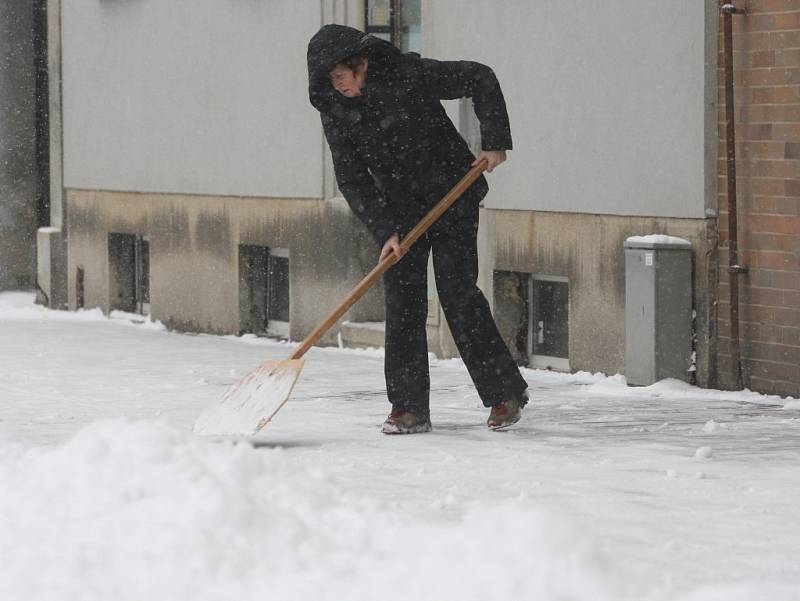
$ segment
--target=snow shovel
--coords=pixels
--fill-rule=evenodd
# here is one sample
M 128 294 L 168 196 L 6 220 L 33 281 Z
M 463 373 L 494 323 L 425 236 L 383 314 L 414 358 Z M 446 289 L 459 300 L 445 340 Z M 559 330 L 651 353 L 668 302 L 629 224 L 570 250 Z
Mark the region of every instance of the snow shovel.
M 220 402 L 209 408 L 198 418 L 193 429 L 195 434 L 223 435 L 255 435 L 269 422 L 287 401 L 304 364 L 303 356 L 318 340 L 397 260 L 395 253 L 390 253 L 373 268 L 349 294 L 302 342 L 288 360 L 265 362 L 231 387 Z M 429 228 L 480 176 L 487 166 L 487 162 L 483 160 L 472 168 L 402 240 L 400 246 L 405 253 Z

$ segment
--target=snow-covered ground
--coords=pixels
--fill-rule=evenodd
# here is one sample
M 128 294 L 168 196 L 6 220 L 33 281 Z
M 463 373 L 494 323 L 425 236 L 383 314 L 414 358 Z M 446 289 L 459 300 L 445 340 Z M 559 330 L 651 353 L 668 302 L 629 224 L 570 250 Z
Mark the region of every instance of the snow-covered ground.
M 378 430 L 386 413 L 380 352 L 313 348 L 289 402 L 259 437 L 251 441 L 209 440 L 190 434 L 195 418 L 235 381 L 264 360 L 288 358 L 292 346 L 262 339 L 174 334 L 153 323 L 134 324 L 129 315 L 49 312 L 33 305 L 30 293 L 0 293 L 0 599 L 6 601 L 116 600 L 493 600 L 800 600 L 800 401 L 701 389 L 668 380 L 647 388 L 627 388 L 622 377 L 524 371 L 534 397 L 518 427 L 501 434 L 485 429 L 486 415 L 460 361 L 432 361 L 432 434 L 383 437 Z

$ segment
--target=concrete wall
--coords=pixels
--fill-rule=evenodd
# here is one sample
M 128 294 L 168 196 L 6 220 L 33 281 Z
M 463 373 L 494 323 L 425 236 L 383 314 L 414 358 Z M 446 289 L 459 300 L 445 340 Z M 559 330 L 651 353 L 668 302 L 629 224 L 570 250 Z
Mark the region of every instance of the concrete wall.
M 694 280 L 697 341 L 698 383 L 708 384 L 710 349 L 708 336 L 713 306 L 712 287 L 716 277 L 716 220 L 604 216 L 546 212 L 523 212 L 508 210 L 488 210 L 483 212 L 487 243 L 481 279 L 488 297 L 494 299 L 498 325 L 506 323 L 504 337 L 512 344 L 513 328 L 520 316 L 504 314 L 503 305 L 515 312 L 513 303 L 505 303 L 495 295 L 503 293 L 492 289 L 492 269 L 533 274 L 568 277 L 569 283 L 569 361 L 571 370 L 599 371 L 611 374 L 625 372 L 625 295 L 624 240 L 632 235 L 663 234 L 685 238 L 692 243 L 694 258 Z
M 8 0 L 0 3 L 0 289 L 32 288 L 34 284 L 36 253 L 36 219 L 35 206 L 37 189 L 35 167 L 35 93 L 33 27 L 33 9 L 27 0 Z
M 320 1 L 272 0 L 265 2 L 230 0 L 127 0 L 72 0 L 62 4 L 64 183 L 66 188 L 292 198 L 322 198 L 322 135 L 318 116 L 307 100 L 306 43 L 322 22 Z
M 243 244 L 288 248 L 290 257 L 291 339 L 300 340 L 327 315 L 374 265 L 376 251 L 364 228 L 355 222 L 343 202 L 294 199 L 270 199 L 80 191 L 67 192 L 67 207 L 70 250 L 69 257 L 69 300 L 71 309 L 76 307 L 76 271 L 81 266 L 85 274 L 85 306 L 110 310 L 108 233 L 144 234 L 150 243 L 150 296 L 152 317 L 180 330 L 233 334 L 239 332 L 238 245 Z M 368 293 L 343 319 L 361 321 L 381 320 L 383 300 L 379 289 Z M 352 240 L 357 251 L 342 248 L 341 240 Z M 331 344 L 338 328 L 333 328 L 324 341 Z
M 489 3 L 478 0 L 438 0 L 423 3 L 423 54 L 440 59 L 472 59 L 490 64 L 498 75 L 507 100 L 515 146 L 507 164 L 491 180 L 492 192 L 485 202 L 486 207 L 584 213 L 704 218 L 707 208 L 715 209 L 714 174 L 717 141 L 714 129 L 716 93 L 716 0 L 621 0 L 599 4 L 576 0 L 511 0 Z

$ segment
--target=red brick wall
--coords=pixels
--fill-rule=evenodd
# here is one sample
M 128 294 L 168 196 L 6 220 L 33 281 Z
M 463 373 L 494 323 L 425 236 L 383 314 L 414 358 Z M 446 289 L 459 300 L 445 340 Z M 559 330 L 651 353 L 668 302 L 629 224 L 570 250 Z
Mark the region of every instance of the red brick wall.
M 745 387 L 758 391 L 800 397 L 800 0 L 735 0 L 736 8 L 746 8 L 747 15 L 733 15 L 733 20 L 738 216 L 740 263 L 749 265 L 750 273 L 739 276 L 741 349 Z M 719 125 L 719 224 L 720 233 L 717 362 L 718 384 L 725 388 L 733 386 L 730 353 L 727 185 L 726 178 L 725 113 L 722 22 L 720 18 Z

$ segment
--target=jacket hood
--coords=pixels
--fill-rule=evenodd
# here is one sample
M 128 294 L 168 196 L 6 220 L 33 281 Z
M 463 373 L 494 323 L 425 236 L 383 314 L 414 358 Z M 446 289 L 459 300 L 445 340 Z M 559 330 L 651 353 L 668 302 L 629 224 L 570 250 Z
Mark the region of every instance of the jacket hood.
M 312 105 L 321 112 L 328 112 L 334 102 L 345 98 L 335 91 L 327 77 L 336 64 L 360 53 L 366 54 L 369 60 L 371 70 L 378 66 L 378 59 L 399 56 L 401 52 L 389 42 L 351 27 L 333 24 L 323 26 L 309 41 L 307 57 L 309 84 L 309 98 Z

